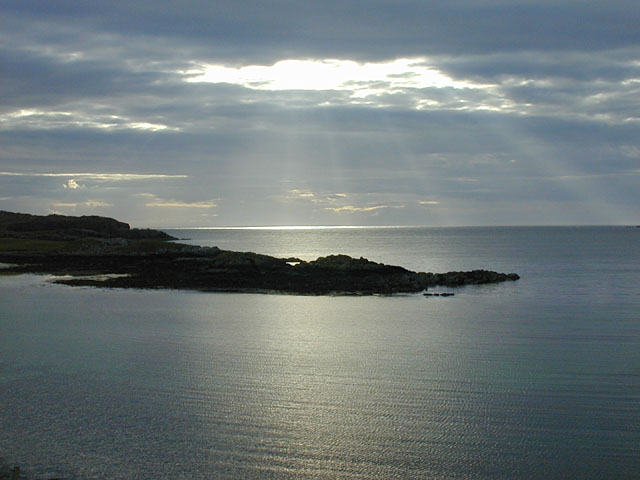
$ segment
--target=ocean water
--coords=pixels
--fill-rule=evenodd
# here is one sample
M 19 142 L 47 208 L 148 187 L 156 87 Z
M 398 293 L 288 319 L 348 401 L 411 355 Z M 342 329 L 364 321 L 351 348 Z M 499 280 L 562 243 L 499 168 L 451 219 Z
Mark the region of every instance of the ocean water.
M 9 464 L 19 464 L 30 479 L 57 477 L 69 479 L 348 478 L 373 479 L 640 479 L 640 229 L 621 227 L 508 227 L 500 228 L 379 228 L 290 230 L 194 230 L 168 231 L 193 243 L 305 259 L 341 252 L 416 270 L 438 272 L 478 268 L 520 273 L 518 282 L 454 289 L 455 297 L 425 297 L 421 295 L 324 297 L 76 288 L 53 285 L 43 276 L 0 276 L 0 456 Z

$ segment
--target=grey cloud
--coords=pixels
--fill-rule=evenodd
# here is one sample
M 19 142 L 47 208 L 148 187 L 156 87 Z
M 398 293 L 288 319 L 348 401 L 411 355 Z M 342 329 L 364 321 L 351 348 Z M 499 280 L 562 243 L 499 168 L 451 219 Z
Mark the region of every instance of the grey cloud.
M 122 61 L 112 59 L 60 61 L 35 53 L 9 50 L 5 48 L 0 54 L 0 61 L 3 71 L 3 80 L 0 86 L 0 92 L 7 101 L 3 103 L 2 109 L 22 107 L 48 106 L 86 100 L 94 103 L 116 101 L 124 95 L 130 96 L 143 94 L 151 88 L 159 95 L 169 93 L 179 87 L 175 85 L 168 87 L 165 82 L 171 81 L 172 77 L 164 72 L 144 71 L 136 71 L 126 66 Z M 166 84 L 156 84 L 163 81 Z
M 558 79 L 564 78 L 572 81 L 587 82 L 601 80 L 614 82 L 630 78 L 637 78 L 640 74 L 640 65 L 634 64 L 640 57 L 637 41 L 628 48 L 598 52 L 565 51 L 560 49 L 554 49 L 535 51 L 524 51 L 512 53 L 469 55 L 465 54 L 453 57 L 441 57 L 437 59 L 438 66 L 448 73 L 458 78 L 470 78 L 486 82 L 497 82 L 506 77 L 529 79 Z
M 76 1 L 37 2 L 18 0 L 5 2 L 5 13 L 20 20 L 27 18 L 52 23 L 81 22 L 89 31 L 164 40 L 170 38 L 177 48 L 188 48 L 198 56 L 209 59 L 269 62 L 281 58 L 283 53 L 290 57 L 344 57 L 364 60 L 449 53 L 458 54 L 526 50 L 603 50 L 638 44 L 640 12 L 634 2 L 610 1 L 604 9 L 598 3 L 576 2 L 460 2 L 372 1 L 365 3 L 336 1 L 317 2 L 293 1 L 262 2 L 253 0 L 233 3 L 201 1 L 156 3 L 113 1 L 96 4 Z

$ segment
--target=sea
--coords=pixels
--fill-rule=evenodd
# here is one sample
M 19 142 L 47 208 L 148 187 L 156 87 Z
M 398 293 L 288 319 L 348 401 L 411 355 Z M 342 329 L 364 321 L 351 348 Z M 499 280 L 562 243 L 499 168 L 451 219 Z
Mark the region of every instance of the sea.
M 578 227 L 421 227 L 165 230 L 188 243 L 308 260 L 337 252 L 427 272 L 480 269 L 519 273 L 519 281 L 488 285 L 433 289 L 456 294 L 447 298 L 417 294 L 382 296 L 315 296 L 61 287 L 42 275 L 0 276 L 0 456 L 6 465 L 21 465 L 21 474 L 30 479 L 487 479 L 640 479 L 640 227 Z

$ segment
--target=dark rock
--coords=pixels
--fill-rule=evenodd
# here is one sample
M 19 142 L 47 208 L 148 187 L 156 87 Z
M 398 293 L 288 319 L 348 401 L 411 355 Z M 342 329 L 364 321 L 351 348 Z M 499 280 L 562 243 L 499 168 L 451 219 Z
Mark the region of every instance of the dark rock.
M 513 273 L 507 274 L 484 270 L 475 270 L 471 271 L 456 271 L 440 274 L 433 274 L 431 281 L 436 285 L 451 286 L 472 285 L 501 282 L 509 280 L 516 280 L 520 278 L 517 274 Z
M 139 229 L 135 228 L 129 230 L 126 234 L 125 238 L 134 240 L 141 239 L 168 240 L 177 240 L 176 238 L 162 231 L 151 229 Z
M 0 211 L 0 234 L 11 237 L 47 240 L 70 240 L 82 238 L 111 238 L 142 239 L 175 240 L 174 238 L 164 232 L 150 229 L 130 229 L 129 225 L 111 218 L 96 216 L 84 216 L 76 217 L 53 214 L 55 215 L 41 216 L 3 211 Z

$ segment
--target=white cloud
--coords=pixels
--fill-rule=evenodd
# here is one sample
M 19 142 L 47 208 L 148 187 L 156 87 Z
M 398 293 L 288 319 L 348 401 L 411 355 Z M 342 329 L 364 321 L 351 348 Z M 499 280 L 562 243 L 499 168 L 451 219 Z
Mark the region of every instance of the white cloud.
M 62 186 L 66 189 L 70 189 L 72 190 L 84 188 L 84 186 L 77 183 L 75 179 L 70 179 Z
M 97 114 L 90 112 L 90 106 L 84 106 L 72 111 L 49 110 L 43 109 L 21 109 L 0 115 L 0 129 L 59 129 L 72 127 L 106 130 L 139 130 L 156 131 L 167 130 L 177 131 L 181 129 L 163 124 L 144 121 L 139 121 L 119 115 L 107 114 Z
M 102 201 L 94 200 L 88 200 L 85 202 L 81 202 L 65 203 L 61 202 L 52 204 L 54 207 L 69 208 L 73 208 L 84 207 L 89 208 L 108 207 L 112 207 L 113 205 Z
M 348 205 L 347 206 L 337 207 L 326 207 L 325 210 L 332 211 L 336 213 L 346 213 L 369 212 L 375 212 L 382 209 L 386 209 L 393 208 L 397 209 L 404 208 L 404 206 L 400 205 L 397 206 L 381 205 L 365 207 L 359 207 Z
M 286 202 L 298 200 L 305 201 L 309 201 L 315 204 L 335 204 L 335 202 L 342 200 L 348 197 L 348 193 L 340 193 L 321 191 L 314 192 L 309 190 L 292 189 L 288 191 L 286 195 L 278 198 L 282 201 Z
M 145 206 L 150 207 L 158 207 L 181 208 L 205 208 L 205 209 L 218 207 L 216 203 L 206 201 L 198 202 L 190 202 L 168 201 L 160 201 L 158 202 L 154 202 L 146 203 Z
M 153 194 L 149 193 L 138 193 L 133 195 L 134 197 L 149 198 L 155 198 L 157 197 Z
M 209 209 L 218 207 L 214 200 L 212 200 L 193 202 L 186 202 L 173 199 L 162 199 L 150 194 L 139 194 L 136 196 L 153 199 L 144 204 L 147 207 L 178 208 L 199 209 Z
M 0 176 L 33 177 L 71 177 L 82 178 L 105 181 L 123 181 L 142 180 L 159 179 L 182 178 L 188 178 L 188 175 L 183 175 L 179 174 L 175 175 L 169 174 L 131 174 L 109 173 L 82 173 L 78 172 L 60 173 L 42 173 L 20 172 L 12 172 L 0 171 Z M 74 182 L 76 180 L 69 180 Z
M 290 192 L 294 197 L 299 198 L 313 198 L 316 196 L 313 192 L 307 191 L 303 191 L 295 189 L 294 190 L 290 190 Z
M 143 130 L 157 131 L 162 130 L 168 129 L 168 126 L 160 124 L 155 124 L 147 122 L 132 122 L 124 124 L 124 128 L 129 128 Z

